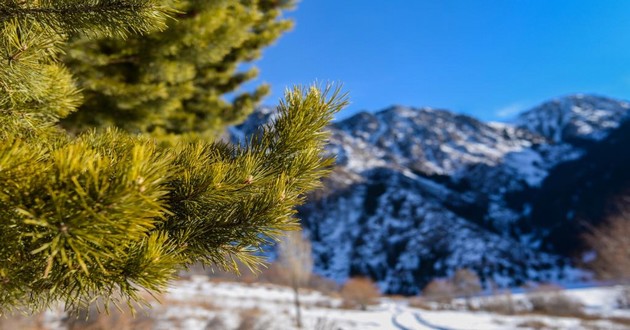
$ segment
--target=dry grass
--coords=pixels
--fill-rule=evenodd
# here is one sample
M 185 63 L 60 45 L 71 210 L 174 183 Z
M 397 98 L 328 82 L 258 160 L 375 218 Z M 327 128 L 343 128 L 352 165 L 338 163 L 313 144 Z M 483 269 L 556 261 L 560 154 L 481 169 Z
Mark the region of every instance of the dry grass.
M 122 307 L 119 309 L 113 308 L 108 311 L 99 310 L 96 306 L 92 306 L 82 310 L 76 315 L 72 315 L 66 316 L 63 320 L 63 324 L 70 330 L 108 330 L 112 329 L 121 330 L 146 330 L 153 329 L 155 322 L 150 310 L 146 310 L 138 312 L 133 311 L 128 307 Z
M 408 305 L 413 308 L 416 308 L 426 310 L 434 310 L 435 304 L 422 297 L 413 297 L 408 299 Z
M 546 284 L 547 285 L 540 285 L 527 294 L 527 298 L 531 304 L 531 311 L 535 313 L 556 316 L 574 316 L 578 317 L 584 315 L 583 306 L 580 302 L 566 295 L 560 287 Z
M 456 293 L 456 289 L 450 280 L 443 279 L 434 279 L 423 289 L 422 294 L 425 298 L 429 300 L 437 303 L 441 305 L 449 305 L 454 298 Z
M 255 308 L 241 310 L 239 314 L 240 319 L 239 324 L 235 330 L 265 330 L 271 328 L 271 322 L 261 317 L 265 315 L 265 313 L 259 309 Z
M 14 315 L 6 317 L 0 317 L 0 330 L 13 330 L 17 329 L 24 330 L 45 330 L 44 318 L 43 314 L 38 314 L 32 316 Z
M 618 295 L 616 300 L 617 306 L 618 308 L 625 309 L 630 309 L 630 286 L 624 286 L 621 291 Z
M 314 326 L 313 330 L 341 330 L 341 328 L 337 325 L 335 321 L 325 318 L 321 317 L 319 318 L 318 318 Z
M 499 296 L 488 297 L 484 299 L 479 305 L 479 310 L 505 315 L 512 315 L 516 313 L 515 305 L 511 297 L 503 295 L 497 295 Z
M 374 304 L 377 298 L 381 296 L 378 287 L 368 278 L 356 277 L 348 280 L 343 287 L 341 291 L 341 295 L 343 300 L 343 305 L 352 308 L 358 307 L 362 310 L 366 310 L 368 305 Z
M 548 325 L 542 321 L 533 319 L 529 319 L 531 320 L 526 320 L 517 324 L 517 328 L 540 329 L 548 329 Z
M 218 306 L 210 300 L 206 299 L 200 299 L 178 300 L 174 300 L 168 299 L 170 300 L 163 300 L 160 305 L 163 309 L 169 306 L 181 306 L 198 307 L 205 310 L 210 311 L 218 311 L 223 309 Z
M 229 328 L 224 318 L 220 315 L 215 316 L 209 320 L 205 327 L 206 330 L 228 330 Z

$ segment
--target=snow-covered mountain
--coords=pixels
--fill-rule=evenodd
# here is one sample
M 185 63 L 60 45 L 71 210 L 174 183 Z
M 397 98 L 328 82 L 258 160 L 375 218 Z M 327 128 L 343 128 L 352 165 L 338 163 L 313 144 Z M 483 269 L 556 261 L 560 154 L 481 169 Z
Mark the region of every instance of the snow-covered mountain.
M 444 110 L 395 106 L 374 114 L 361 113 L 330 126 L 332 137 L 328 151 L 337 158 L 337 166 L 323 190 L 313 194 L 300 212 L 306 231 L 312 240 L 317 272 L 340 281 L 355 275 L 367 275 L 378 281 L 384 292 L 415 294 L 433 277 L 445 276 L 462 267 L 472 268 L 485 279 L 507 285 L 532 280 L 538 281 L 568 279 L 575 274 L 568 258 L 579 250 L 570 251 L 558 243 L 566 240 L 575 243 L 581 229 L 573 224 L 566 237 L 562 231 L 576 204 L 550 204 L 539 198 L 551 194 L 571 200 L 577 198 L 571 186 L 563 184 L 572 180 L 560 167 L 572 166 L 584 170 L 576 171 L 592 179 L 605 174 L 593 171 L 592 163 L 583 163 L 604 145 L 612 145 L 607 155 L 616 159 L 626 154 L 617 150 L 622 144 L 611 144 L 608 138 L 625 129 L 624 121 L 630 113 L 630 104 L 602 97 L 583 95 L 574 95 L 550 101 L 522 114 L 514 124 L 488 123 Z M 267 120 L 273 115 L 266 111 L 233 130 L 234 136 L 243 136 L 262 119 Z M 543 214 L 550 209 L 561 216 L 551 219 Z M 578 198 L 582 204 L 589 203 L 588 194 L 580 194 Z
M 602 140 L 628 116 L 630 103 L 603 97 L 588 96 L 580 94 L 570 96 L 552 100 L 520 115 L 517 120 L 518 126 L 539 134 L 556 143 L 563 142 L 575 142 L 579 140 Z

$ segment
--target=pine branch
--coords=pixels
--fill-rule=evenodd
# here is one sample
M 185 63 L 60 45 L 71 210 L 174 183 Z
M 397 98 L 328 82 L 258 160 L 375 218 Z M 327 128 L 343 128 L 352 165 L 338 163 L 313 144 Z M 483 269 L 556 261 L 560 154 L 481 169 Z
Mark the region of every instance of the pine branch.
M 81 98 L 70 74 L 55 61 L 66 33 L 106 36 L 124 36 L 133 32 L 146 32 L 162 24 L 169 11 L 156 0 L 50 0 L 31 1 L 0 0 L 0 75 L 0 229 L 0 314 L 22 307 L 31 312 L 62 300 L 70 310 L 82 308 L 100 297 L 108 302 L 140 300 L 140 291 L 161 292 L 177 271 L 199 261 L 236 271 L 236 259 L 253 268 L 261 261 L 255 253 L 286 230 L 298 228 L 294 207 L 304 201 L 304 193 L 319 186 L 319 179 L 328 172 L 332 161 L 321 154 L 328 135 L 323 131 L 333 114 L 347 103 L 338 90 L 310 88 L 289 90 L 276 121 L 262 128 L 245 146 L 200 141 L 171 148 L 117 129 L 94 130 L 72 137 L 55 124 L 78 106 Z M 251 58 L 288 26 L 285 21 L 275 21 L 284 2 L 255 2 L 217 2 L 194 1 L 183 2 L 199 12 L 165 37 L 159 34 L 128 41 L 102 39 L 81 51 L 70 50 L 81 63 L 76 71 L 96 74 L 99 78 L 82 80 L 82 87 L 98 89 L 102 94 L 87 96 L 86 101 L 107 111 L 89 112 L 90 120 L 130 121 L 130 131 L 160 132 L 187 137 L 201 136 L 245 115 L 267 90 L 264 86 L 239 96 L 233 104 L 221 100 L 221 95 L 256 75 L 255 71 L 236 73 L 237 63 Z M 144 58 L 150 52 L 150 69 L 137 67 L 126 71 L 132 63 L 117 63 L 115 59 Z M 121 52 L 101 52 L 100 47 L 112 46 Z M 225 20 L 212 22 L 215 13 Z M 182 37 L 178 33 L 194 27 Z M 209 47 L 218 51 L 205 55 Z M 199 41 L 206 46 L 196 50 Z M 145 47 L 155 42 L 156 48 Z
M 268 92 L 268 87 L 262 85 L 252 91 L 240 92 L 229 102 L 225 96 L 256 76 L 257 70 L 240 71 L 240 63 L 253 60 L 260 56 L 260 50 L 270 44 L 291 27 L 291 23 L 282 17 L 282 11 L 290 5 L 285 1 L 209 1 L 183 0 L 175 3 L 179 16 L 174 20 L 170 20 L 168 29 L 141 37 L 131 37 L 126 40 L 74 38 L 68 48 L 64 59 L 77 78 L 86 100 L 79 110 L 62 121 L 62 125 L 72 131 L 80 131 L 95 127 L 115 126 L 127 131 L 148 133 L 164 142 L 191 141 L 198 139 L 213 139 L 222 133 L 226 125 L 235 124 L 245 119 Z
M 240 260 L 252 268 L 261 260 L 254 254 L 284 231 L 297 228 L 297 220 L 293 218 L 295 206 L 303 202 L 303 194 L 319 185 L 319 178 L 328 172 L 331 160 L 322 157 L 322 148 L 327 136 L 322 130 L 331 117 L 347 102 L 337 91 L 311 90 L 297 89 L 287 93 L 287 102 L 282 104 L 280 118 L 262 130 L 248 145 L 240 147 L 221 143 L 199 143 L 181 146 L 175 150 L 158 148 L 153 142 L 112 130 L 101 133 L 93 132 L 71 139 L 27 143 L 16 137 L 0 145 L 0 199 L 2 228 L 11 229 L 0 233 L 0 279 L 6 282 L 0 306 L 14 306 L 27 301 L 30 308 L 42 307 L 56 300 L 64 300 L 69 307 L 80 307 L 95 298 L 118 292 L 126 299 L 138 299 L 137 290 L 161 291 L 178 270 L 196 262 L 211 264 L 236 271 L 234 260 Z
M 53 30 L 60 34 L 75 33 L 80 33 L 113 37 L 126 37 L 131 34 L 141 34 L 166 28 L 165 19 L 174 12 L 167 7 L 162 5 L 156 0 L 45 0 L 37 1 L 3 0 L 0 4 L 0 23 L 16 19 L 23 21 L 37 22 L 45 28 Z

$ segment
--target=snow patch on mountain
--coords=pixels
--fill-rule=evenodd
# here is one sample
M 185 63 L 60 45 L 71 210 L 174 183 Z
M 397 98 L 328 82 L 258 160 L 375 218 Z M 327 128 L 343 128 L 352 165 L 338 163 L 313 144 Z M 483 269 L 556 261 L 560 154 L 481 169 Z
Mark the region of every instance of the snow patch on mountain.
M 628 117 L 630 108 L 630 103 L 599 96 L 576 94 L 546 102 L 539 106 L 520 115 L 516 121 L 517 126 L 540 134 L 555 143 L 570 142 L 577 139 L 588 140 L 600 140 L 606 137 L 611 130 L 618 127 L 620 123 Z

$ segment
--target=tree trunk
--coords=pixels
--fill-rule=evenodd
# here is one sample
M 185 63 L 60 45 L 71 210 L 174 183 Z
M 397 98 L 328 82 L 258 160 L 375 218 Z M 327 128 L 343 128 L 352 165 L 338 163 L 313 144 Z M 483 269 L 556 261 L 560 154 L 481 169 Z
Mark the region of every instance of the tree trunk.
M 301 311 L 299 297 L 299 291 L 298 293 L 299 288 L 297 284 L 293 283 L 294 296 L 294 300 L 296 311 L 296 326 L 301 329 L 302 328 L 301 315 Z

